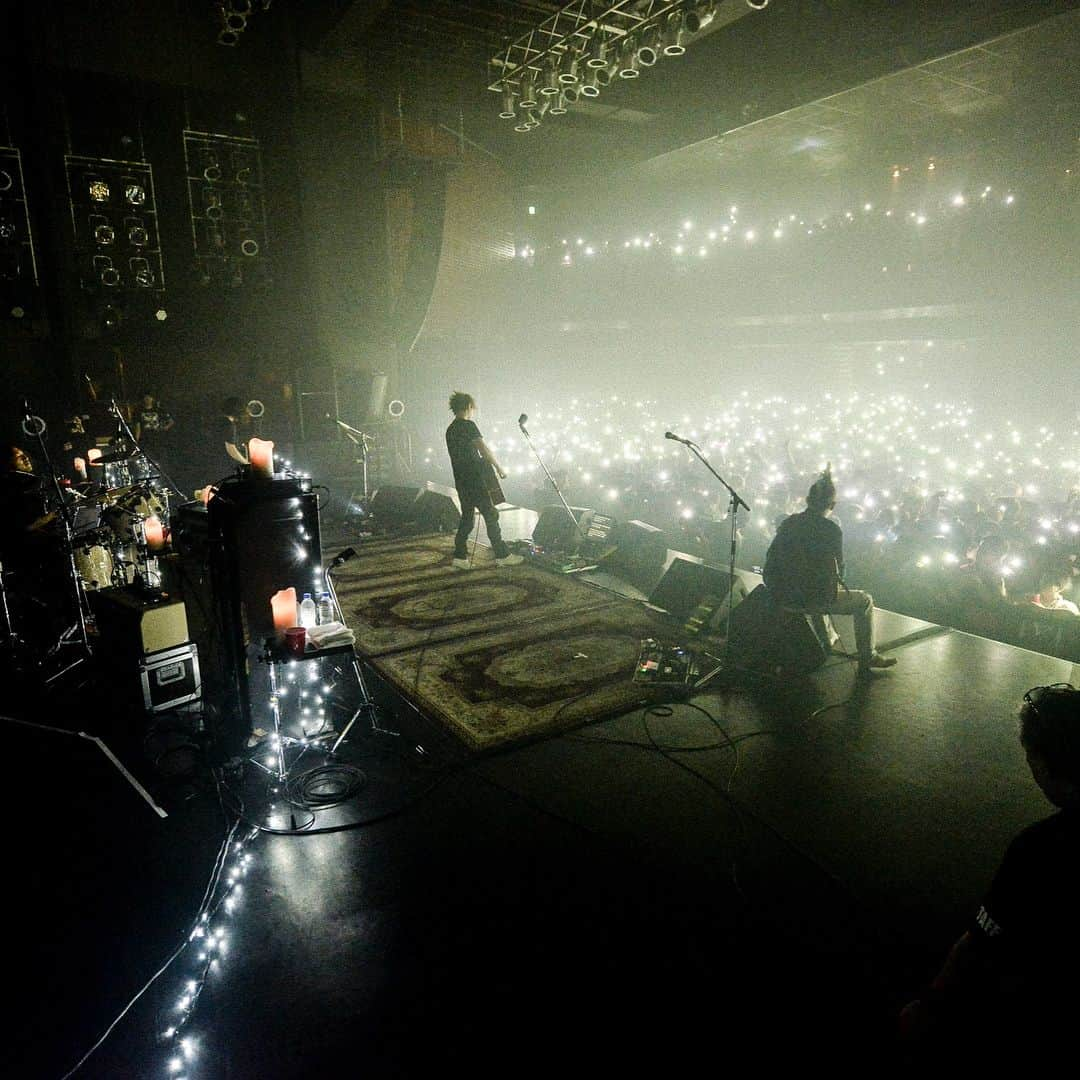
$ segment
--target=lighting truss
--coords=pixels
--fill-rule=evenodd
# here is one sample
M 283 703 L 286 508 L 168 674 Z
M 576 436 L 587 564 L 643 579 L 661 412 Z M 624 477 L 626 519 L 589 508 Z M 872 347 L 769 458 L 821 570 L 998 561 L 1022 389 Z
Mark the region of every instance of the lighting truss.
M 669 14 L 687 7 L 685 0 L 619 0 L 573 0 L 508 45 L 488 62 L 489 90 L 496 92 L 510 91 L 519 97 L 523 83 L 544 84 L 545 62 L 552 56 L 557 67 L 568 67 L 575 57 L 587 52 L 595 36 L 604 41 L 608 53 L 614 53 L 625 39 L 652 25 L 659 25 Z

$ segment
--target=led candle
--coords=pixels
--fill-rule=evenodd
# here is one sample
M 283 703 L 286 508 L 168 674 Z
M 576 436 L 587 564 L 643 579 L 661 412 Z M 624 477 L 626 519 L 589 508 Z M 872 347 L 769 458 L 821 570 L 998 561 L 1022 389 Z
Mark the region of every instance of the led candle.
M 269 599 L 272 608 L 275 637 L 280 642 L 284 641 L 286 630 L 299 624 L 296 590 L 292 587 L 278 591 Z
M 83 480 L 87 480 L 86 462 L 84 458 L 80 457 L 74 457 L 74 468 L 77 475 Z
M 152 551 L 160 551 L 165 545 L 165 536 L 164 527 L 160 519 L 155 515 L 151 515 L 144 522 L 144 535 L 148 548 Z
M 248 458 L 251 469 L 253 475 L 262 478 L 270 478 L 273 474 L 273 453 L 274 445 L 273 441 L 254 438 L 248 441 Z

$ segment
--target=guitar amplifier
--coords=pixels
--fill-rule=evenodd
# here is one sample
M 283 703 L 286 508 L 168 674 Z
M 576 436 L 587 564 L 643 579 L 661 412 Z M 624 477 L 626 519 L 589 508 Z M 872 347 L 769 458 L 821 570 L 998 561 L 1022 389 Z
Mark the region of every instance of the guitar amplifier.
M 199 699 L 201 695 L 201 681 L 197 649 L 193 642 L 143 657 L 138 664 L 144 709 L 150 713 L 159 713 Z

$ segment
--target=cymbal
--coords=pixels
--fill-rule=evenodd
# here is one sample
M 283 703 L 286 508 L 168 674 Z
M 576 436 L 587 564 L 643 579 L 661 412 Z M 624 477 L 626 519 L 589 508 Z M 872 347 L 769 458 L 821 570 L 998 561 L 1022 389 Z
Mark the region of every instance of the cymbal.
M 32 523 L 27 526 L 27 530 L 31 532 L 40 532 L 57 521 L 58 517 L 57 513 L 54 511 L 35 519 Z

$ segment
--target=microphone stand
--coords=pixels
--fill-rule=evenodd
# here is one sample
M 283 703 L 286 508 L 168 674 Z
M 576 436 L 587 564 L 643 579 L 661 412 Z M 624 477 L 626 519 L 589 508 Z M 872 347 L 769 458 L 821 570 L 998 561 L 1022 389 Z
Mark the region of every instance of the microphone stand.
M 729 556 L 729 591 L 727 599 L 726 627 L 723 654 L 719 659 L 719 665 L 694 682 L 694 690 L 701 690 L 722 672 L 734 670 L 730 660 L 731 620 L 733 604 L 734 583 L 736 579 L 735 567 L 737 546 L 737 514 L 740 506 L 750 513 L 750 507 L 734 488 L 715 470 L 694 442 L 669 434 L 669 437 L 687 447 L 726 490 L 729 494 L 730 543 Z
M 527 442 L 548 480 L 554 489 L 563 507 L 573 523 L 581 542 L 586 543 L 587 539 L 577 518 L 574 514 L 557 483 L 533 444 L 528 432 L 524 425 L 525 417 L 519 420 L 518 425 Z
M 141 454 L 157 472 L 157 476 L 163 477 L 177 494 L 183 499 L 185 495 L 169 475 L 153 457 L 144 450 L 134 436 L 115 399 L 110 397 L 110 406 L 114 416 L 117 420 L 119 429 L 135 448 L 136 454 Z
M 362 467 L 362 487 L 363 493 L 361 505 L 364 514 L 367 513 L 370 499 L 368 469 L 368 441 L 373 441 L 373 437 L 336 418 L 335 423 L 341 428 L 345 435 L 353 444 L 359 448 L 361 455 L 360 463 Z M 355 490 L 350 494 L 346 510 L 346 519 L 348 514 L 348 509 L 352 504 L 355 497 Z

